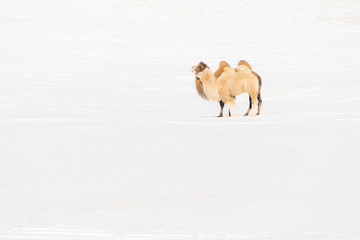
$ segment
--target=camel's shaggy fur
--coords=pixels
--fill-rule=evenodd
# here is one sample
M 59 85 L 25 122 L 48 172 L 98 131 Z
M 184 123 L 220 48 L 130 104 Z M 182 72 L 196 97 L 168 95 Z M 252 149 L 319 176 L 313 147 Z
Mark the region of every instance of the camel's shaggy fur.
M 205 94 L 204 92 L 203 85 L 199 78 L 196 75 L 195 79 L 195 83 L 196 89 L 200 97 L 206 100 L 208 100 L 208 98 Z M 199 74 L 198 73 L 203 71 L 205 68 L 209 68 L 208 67 L 205 63 L 201 62 L 195 67 L 193 67 L 193 70 L 195 74 Z

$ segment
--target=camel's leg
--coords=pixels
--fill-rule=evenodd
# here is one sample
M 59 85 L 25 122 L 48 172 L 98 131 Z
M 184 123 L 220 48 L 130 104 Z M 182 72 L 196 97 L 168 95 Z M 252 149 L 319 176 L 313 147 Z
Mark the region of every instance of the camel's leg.
M 262 104 L 261 94 L 259 93 L 257 97 L 258 101 L 258 108 L 257 115 L 261 114 L 260 113 L 260 109 Z
M 226 113 L 225 116 L 226 117 L 232 116 L 230 114 L 230 111 L 229 102 L 225 102 Z
M 220 113 L 218 117 L 223 117 L 223 113 L 224 103 L 221 99 L 219 102 L 220 106 Z M 231 116 L 230 108 L 228 114 L 229 112 L 229 116 Z
M 220 106 L 220 115 L 219 113 L 218 117 L 223 117 L 223 114 L 224 102 L 220 100 L 219 102 Z
M 252 107 L 252 102 L 250 94 L 249 97 L 249 107 L 247 111 L 244 116 L 248 116 L 249 113 Z
M 237 116 L 236 107 L 235 98 L 233 98 L 230 100 L 233 110 L 233 116 Z
M 252 106 L 250 111 L 249 114 L 251 116 L 256 116 L 257 112 L 258 104 L 258 100 L 257 98 L 258 94 L 256 93 L 251 93 Z

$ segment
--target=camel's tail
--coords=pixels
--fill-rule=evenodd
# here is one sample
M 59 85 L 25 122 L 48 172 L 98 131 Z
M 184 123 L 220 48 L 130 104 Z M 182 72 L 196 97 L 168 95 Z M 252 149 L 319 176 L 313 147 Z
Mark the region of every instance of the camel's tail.
M 261 89 L 262 84 L 262 80 L 260 76 L 258 75 L 257 75 L 259 82 L 259 94 Z
M 259 84 L 259 89 L 257 98 L 258 100 L 258 110 L 257 115 L 261 114 L 260 113 L 261 106 L 262 104 L 262 100 L 260 90 L 261 92 L 262 81 L 261 77 L 257 74 L 256 74 L 258 78 Z

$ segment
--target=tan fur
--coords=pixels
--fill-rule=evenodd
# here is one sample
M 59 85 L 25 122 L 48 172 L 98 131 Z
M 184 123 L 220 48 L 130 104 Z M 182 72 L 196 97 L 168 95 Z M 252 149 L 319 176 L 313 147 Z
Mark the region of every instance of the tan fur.
M 222 100 L 227 108 L 229 108 L 229 102 L 236 104 L 233 97 L 240 94 L 246 92 L 250 95 L 253 100 L 252 103 L 252 109 L 250 112 L 250 116 L 255 116 L 258 103 L 257 99 L 259 88 L 259 82 L 257 78 L 252 74 L 250 69 L 247 66 L 241 65 L 235 69 L 228 67 L 223 67 L 223 72 L 220 77 L 216 79 L 215 75 L 207 68 L 202 72 L 198 73 L 197 75 L 202 83 L 204 91 L 209 100 L 216 101 Z
M 216 77 L 215 76 L 211 71 L 211 70 L 207 68 L 202 72 L 198 73 L 197 76 L 202 83 L 204 92 L 210 101 L 219 101 L 221 100 L 219 90 L 220 86 L 220 82 L 216 81 Z
M 230 102 L 232 106 L 233 110 L 233 116 L 237 116 L 236 107 L 236 105 L 235 98 L 231 98 Z

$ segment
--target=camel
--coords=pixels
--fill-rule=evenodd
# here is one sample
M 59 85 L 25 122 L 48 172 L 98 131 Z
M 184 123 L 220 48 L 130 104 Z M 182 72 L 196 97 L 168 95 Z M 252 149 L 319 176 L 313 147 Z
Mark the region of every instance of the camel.
M 205 68 L 203 71 L 198 73 L 197 76 L 203 85 L 204 93 L 210 101 L 223 101 L 226 108 L 226 117 L 228 117 L 230 108 L 229 104 L 231 103 L 233 110 L 234 116 L 237 116 L 236 109 L 235 100 L 235 96 L 240 94 L 246 92 L 248 93 L 251 99 L 251 106 L 250 110 L 246 115 L 253 116 L 257 115 L 259 90 L 260 90 L 258 79 L 245 64 L 241 64 L 236 68 L 234 69 L 230 67 L 224 67 L 223 72 L 220 77 L 216 78 L 213 72 L 209 68 Z
M 258 78 L 259 84 L 259 92 L 257 97 L 258 107 L 257 115 L 259 115 L 262 102 L 260 91 L 262 85 L 262 81 L 261 78 L 256 72 L 252 71 L 251 65 L 246 61 L 242 60 L 238 62 L 238 66 L 243 65 L 247 67 L 250 70 L 252 74 Z M 199 95 L 201 97 L 206 100 L 209 100 L 204 91 L 202 82 L 200 80 L 196 75 L 195 82 L 196 88 Z M 230 66 L 227 62 L 223 61 L 222 60 L 219 64 L 219 68 L 217 70 L 214 74 L 217 79 L 224 71 L 225 66 L 226 67 L 230 67 Z M 205 64 L 206 63 L 201 62 L 195 67 L 193 67 L 195 74 L 199 74 L 198 73 L 203 71 L 207 68 L 211 69 Z M 223 115 L 224 102 L 221 100 L 219 101 L 220 107 L 220 113 L 218 117 L 222 117 Z M 251 110 L 252 106 L 252 99 L 250 95 L 249 96 L 249 108 L 247 112 L 246 111 L 245 116 L 247 116 Z M 232 101 L 235 102 L 235 95 Z M 231 116 L 231 114 L 229 111 L 229 116 Z

